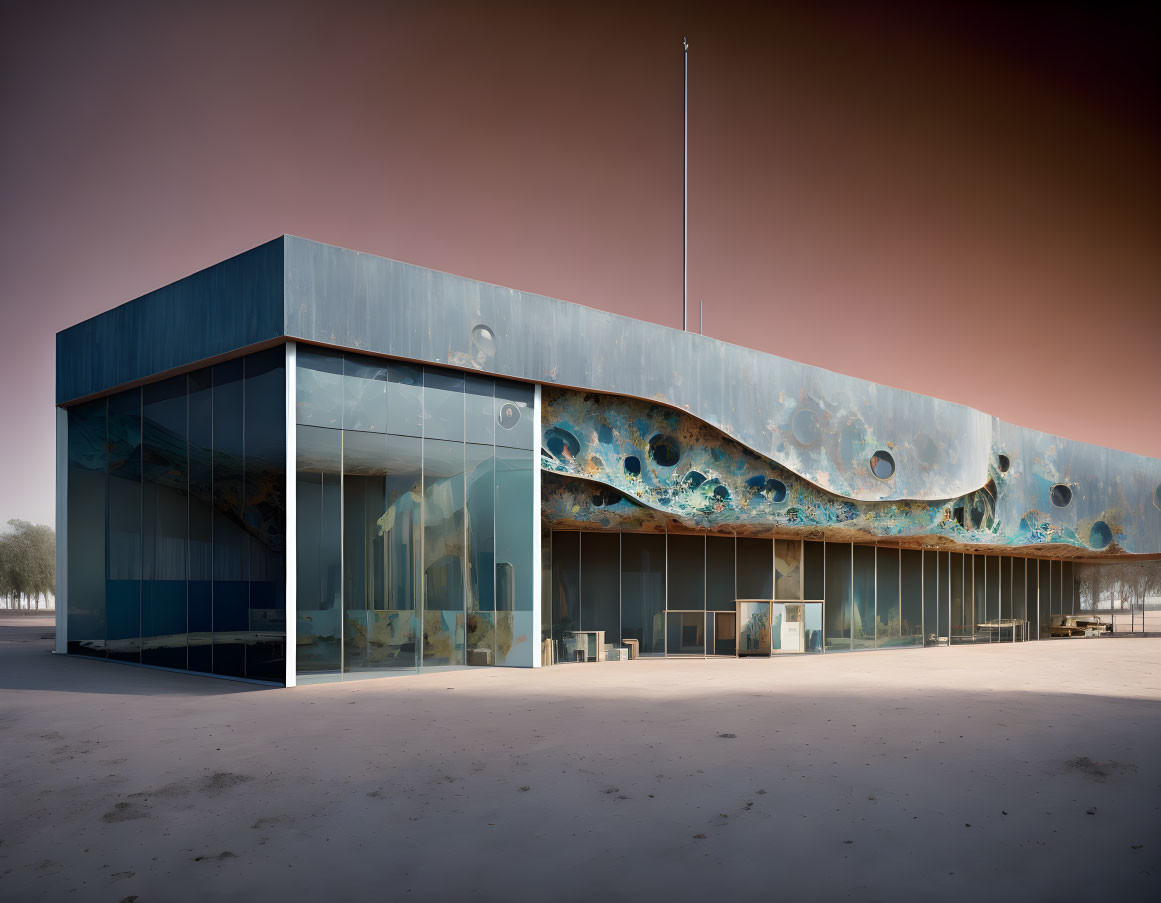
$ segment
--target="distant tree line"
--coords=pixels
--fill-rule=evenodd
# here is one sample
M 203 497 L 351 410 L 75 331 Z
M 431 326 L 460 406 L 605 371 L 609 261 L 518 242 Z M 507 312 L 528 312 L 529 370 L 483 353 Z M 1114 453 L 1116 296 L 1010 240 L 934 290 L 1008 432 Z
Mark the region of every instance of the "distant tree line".
M 19 609 L 47 608 L 49 598 L 55 593 L 56 541 L 54 530 L 50 527 L 14 519 L 8 521 L 9 531 L 0 534 L 0 607 Z
M 1080 596 L 1082 608 L 1094 610 L 1143 610 L 1154 607 L 1161 599 L 1161 562 L 1151 561 L 1147 562 L 1122 562 L 1085 565 L 1077 569 L 1080 577 Z

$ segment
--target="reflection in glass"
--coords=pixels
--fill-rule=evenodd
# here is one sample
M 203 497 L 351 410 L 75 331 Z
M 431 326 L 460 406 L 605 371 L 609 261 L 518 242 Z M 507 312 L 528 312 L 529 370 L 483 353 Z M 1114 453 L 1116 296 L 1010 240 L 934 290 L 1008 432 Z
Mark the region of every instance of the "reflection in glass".
M 187 374 L 189 447 L 188 550 L 189 583 L 188 588 L 188 668 L 193 671 L 212 673 L 213 612 L 212 607 L 213 550 L 213 474 L 212 369 L 208 368 Z
M 420 635 L 421 576 L 421 526 L 420 517 L 422 493 L 421 464 L 421 441 L 417 438 L 388 435 L 385 468 L 385 510 L 374 526 L 384 550 L 384 609 L 368 612 L 368 662 L 371 667 L 414 668 L 418 666 L 417 639 Z
M 418 366 L 392 361 L 388 361 L 387 412 L 387 432 L 392 434 L 418 437 L 422 435 L 422 369 Z
M 213 673 L 238 677 L 245 677 L 245 647 L 249 626 L 249 538 L 243 519 L 244 497 L 244 360 L 237 359 L 213 366 Z
M 737 608 L 738 631 L 737 648 L 737 655 L 770 655 L 772 650 L 771 621 L 771 602 L 759 600 L 739 600 Z
M 826 550 L 825 573 L 825 642 L 827 651 L 841 651 L 851 648 L 851 618 L 852 546 L 846 543 L 828 543 Z
M 664 535 L 626 533 L 622 536 L 621 559 L 621 634 L 624 639 L 638 639 L 640 655 L 664 654 L 665 649 L 664 619 L 665 615 L 665 556 L 666 548 Z M 554 550 L 558 537 L 563 534 L 553 533 Z
M 296 398 L 297 423 L 324 427 L 341 428 L 344 403 L 343 355 L 339 352 L 301 346 L 297 349 Z
M 342 435 L 343 472 L 342 479 L 342 554 L 343 580 L 342 603 L 344 616 L 343 627 L 343 666 L 346 671 L 361 670 L 372 666 L 369 648 L 374 615 L 385 608 L 385 575 L 386 553 L 379 524 L 386 511 L 386 437 L 381 434 L 345 431 Z
M 774 564 L 775 570 L 775 598 L 781 600 L 802 600 L 802 542 L 797 540 L 776 540 Z
M 343 429 L 384 433 L 387 425 L 387 361 L 348 353 L 344 356 L 343 385 Z
M 141 523 L 142 503 L 141 390 L 131 390 L 110 397 L 108 401 L 108 547 L 106 567 L 106 632 L 107 654 L 110 659 L 140 662 Z
M 696 612 L 678 612 L 670 611 L 667 615 L 667 650 L 669 655 L 705 655 L 704 613 Z
M 974 580 L 972 587 L 972 593 L 971 597 L 974 601 L 974 614 L 972 625 L 976 642 L 989 640 L 988 632 L 983 625 L 987 619 L 987 605 L 986 588 L 987 580 L 985 556 L 975 554 L 971 569 Z
M 579 630 L 580 600 L 580 534 L 576 532 L 554 532 L 552 538 L 552 633 L 555 661 L 562 662 L 569 661 L 568 647 L 573 639 L 574 631 Z
M 734 611 L 735 589 L 735 542 L 734 537 L 706 536 L 706 607 L 711 610 Z M 730 642 L 734 643 L 735 633 L 730 630 Z
M 67 520 L 68 526 L 67 561 L 69 585 L 67 613 L 67 651 L 71 653 L 104 657 L 106 636 L 105 556 L 106 548 L 106 399 L 101 399 L 68 408 L 68 473 Z
M 143 447 L 143 539 L 141 632 L 142 636 L 141 661 L 146 664 L 183 669 L 187 666 L 186 536 L 187 532 L 187 435 L 186 380 L 185 375 L 143 387 L 142 443 Z
M 342 662 L 341 637 L 341 503 L 342 431 L 300 425 L 297 429 L 297 667 L 300 672 L 340 671 Z
M 537 448 L 534 444 L 533 426 L 534 386 L 529 384 L 495 380 L 495 441 L 497 446 L 530 450 Z
M 667 594 L 669 610 L 705 610 L 705 535 L 668 534 L 668 569 Z
M 899 549 L 879 548 L 876 555 L 876 641 L 878 646 L 899 645 L 901 640 L 900 596 L 900 576 Z
M 463 442 L 465 438 L 464 426 L 465 406 L 465 379 L 463 374 L 431 367 L 423 367 L 423 401 L 424 435 L 425 439 L 438 439 Z
M 773 548 L 771 539 L 744 537 L 738 537 L 736 541 L 736 577 L 735 581 L 737 597 L 748 599 L 773 599 Z
M 496 431 L 496 417 L 493 379 L 469 373 L 465 380 L 465 420 L 466 438 L 469 443 L 481 443 L 490 447 L 494 444 Z
M 900 643 L 904 645 L 923 644 L 923 635 L 922 611 L 924 586 L 923 553 L 915 550 L 900 550 L 900 624 Z
M 466 522 L 464 464 L 466 452 L 462 443 L 425 438 L 423 442 L 424 580 L 423 665 L 463 665 L 465 641 L 465 532 Z M 461 416 L 460 427 L 462 436 L 462 390 L 459 395 Z M 425 406 L 429 396 L 425 373 Z M 440 374 L 434 383 L 441 383 L 444 378 Z
M 965 557 L 962 553 L 949 553 L 949 582 L 951 629 L 950 640 L 952 644 L 971 643 L 974 635 L 970 625 L 971 618 L 970 607 L 965 611 Z M 967 560 L 970 571 L 970 555 Z
M 875 547 L 871 546 L 856 545 L 853 549 L 854 570 L 853 577 L 852 635 L 854 648 L 873 648 L 875 644 L 875 570 L 876 560 Z
M 809 600 L 820 600 L 824 599 L 825 565 L 825 542 L 804 541 L 803 545 L 804 549 L 803 559 L 804 563 L 804 599 Z
M 615 644 L 620 643 L 620 533 L 581 533 L 581 629 L 586 631 L 605 630 L 605 642 Z

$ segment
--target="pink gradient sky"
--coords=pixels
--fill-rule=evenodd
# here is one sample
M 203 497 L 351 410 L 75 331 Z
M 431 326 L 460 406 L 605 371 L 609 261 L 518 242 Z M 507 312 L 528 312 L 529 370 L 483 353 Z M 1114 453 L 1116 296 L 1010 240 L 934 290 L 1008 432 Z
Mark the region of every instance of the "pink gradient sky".
M 1077 439 L 1161 458 L 1161 209 L 1158 18 L 1102 4 L 824 4 L 807 13 L 744 3 L 613 4 L 609 3 L 145 3 L 141 2 L 6 4 L 0 14 L 0 516 L 53 522 L 53 335 L 57 330 L 285 232 L 681 327 L 681 35 L 690 34 L 690 288 L 692 324 L 702 298 L 707 334 L 813 364 L 970 405 L 1007 420 Z

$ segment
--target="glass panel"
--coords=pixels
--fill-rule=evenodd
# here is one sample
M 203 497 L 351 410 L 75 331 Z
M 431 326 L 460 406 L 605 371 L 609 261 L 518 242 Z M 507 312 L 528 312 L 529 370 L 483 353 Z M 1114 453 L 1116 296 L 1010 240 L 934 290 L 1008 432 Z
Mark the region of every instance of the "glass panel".
M 422 370 L 418 366 L 391 361 L 388 364 L 388 409 L 387 432 L 394 434 L 418 437 L 422 435 Z
M 923 554 L 918 550 L 901 550 L 900 555 L 901 578 L 900 583 L 900 643 L 906 645 L 923 643 L 922 616 L 923 588 Z
M 68 486 L 67 509 L 68 526 L 67 563 L 68 571 L 67 652 L 103 657 L 105 653 L 106 627 L 105 621 L 106 561 L 106 399 L 102 399 L 68 408 Z
M 1012 599 L 1013 639 L 1019 643 L 1028 639 L 1027 620 L 1027 578 L 1026 574 L 1027 558 L 1014 558 L 1012 562 Z
M 825 603 L 826 636 L 825 641 L 827 651 L 851 649 L 851 597 L 852 575 L 852 545 L 845 543 L 828 543 L 826 548 Z
M 937 573 L 938 581 L 937 604 L 937 638 L 941 644 L 948 644 L 950 635 L 949 621 L 950 615 L 950 595 L 949 591 L 950 583 L 950 558 L 949 553 L 941 552 L 937 554 Z
M 186 380 L 185 375 L 143 387 L 143 485 L 142 640 L 141 661 L 146 664 L 183 669 L 187 666 L 186 536 L 187 532 L 187 435 Z
M 668 634 L 668 642 L 667 651 L 669 655 L 705 655 L 704 614 L 697 612 L 671 612 L 667 614 Z
M 804 598 L 808 600 L 820 600 L 824 599 L 825 571 L 825 543 L 807 541 L 803 542 L 804 550 Z
M 733 537 L 707 536 L 706 541 L 706 607 L 711 610 L 734 611 L 735 589 L 735 542 Z M 734 642 L 735 634 L 731 629 L 730 642 Z
M 999 630 L 1000 588 L 1000 559 L 996 556 L 985 556 L 985 609 L 986 615 L 985 622 L 987 626 L 982 639 L 994 642 L 1000 641 Z
M 343 667 L 346 672 L 381 666 L 371 662 L 370 652 L 372 613 L 385 610 L 385 581 L 386 549 L 380 523 L 386 511 L 386 437 L 380 434 L 343 431 L 343 508 L 342 552 L 343 582 Z
M 425 439 L 423 443 L 424 489 L 424 577 L 423 666 L 464 665 L 465 625 L 465 469 L 464 445 L 460 442 Z M 430 410 L 433 417 L 427 424 L 442 424 L 446 431 L 454 431 L 454 422 L 445 419 L 451 409 L 447 405 L 449 396 L 457 393 L 439 387 L 430 393 L 425 382 L 425 411 Z M 462 437 L 462 377 L 456 377 L 459 381 L 460 432 Z M 448 382 L 443 375 L 434 375 L 434 385 L 444 385 Z M 434 410 L 426 407 L 428 396 L 434 399 Z
M 464 442 L 465 397 L 464 392 L 465 380 L 463 374 L 424 366 L 423 371 L 424 439 L 438 439 Z
M 971 625 L 971 613 L 970 604 L 965 607 L 965 557 L 962 553 L 950 553 L 950 570 L 949 589 L 951 612 L 951 632 L 950 639 L 952 644 L 972 642 L 974 635 Z M 967 561 L 969 571 L 971 559 L 969 555 Z
M 539 512 L 534 511 L 533 492 L 536 475 L 532 452 L 497 447 L 495 451 L 496 469 L 496 606 L 498 610 L 514 610 L 520 612 L 531 612 L 533 569 L 532 553 L 533 537 Z M 531 664 L 531 653 L 529 649 L 526 664 Z
M 924 641 L 925 645 L 944 645 L 946 634 L 940 630 L 940 610 L 939 605 L 941 580 L 946 583 L 946 575 L 940 572 L 939 553 L 932 551 L 923 551 L 923 621 Z
M 188 666 L 191 671 L 212 673 L 212 655 L 213 623 L 212 600 L 213 556 L 212 368 L 187 374 L 189 436 L 188 561 L 189 575 L 188 598 Z
M 311 348 L 300 345 L 297 350 L 296 395 L 297 423 L 337 428 L 341 428 L 344 403 L 343 355 L 339 352 Z
M 554 532 L 552 538 L 552 637 L 554 645 L 555 661 L 560 662 L 570 661 L 572 656 L 568 654 L 568 644 L 572 641 L 574 631 L 579 630 L 580 600 L 580 534 L 576 532 Z
M 249 536 L 249 635 L 245 652 L 245 671 L 248 678 L 281 682 L 285 680 L 286 607 L 285 601 L 286 538 L 285 481 L 285 348 L 279 346 L 245 357 L 245 529 Z
M 1073 578 L 1073 563 L 1064 560 L 1061 564 L 1061 577 L 1062 581 L 1061 596 L 1061 609 L 1063 615 L 1070 616 L 1076 614 L 1075 599 L 1076 591 Z
M 774 654 L 798 654 L 806 651 L 805 643 L 806 637 L 804 626 L 804 605 L 800 603 L 774 603 L 771 607 L 771 634 L 772 650 Z
M 1029 628 L 1028 633 L 1030 639 L 1038 639 L 1042 638 L 1040 606 L 1040 573 L 1046 563 L 1035 559 L 1027 559 L 1027 600 Z
M 770 655 L 772 651 L 771 622 L 771 603 L 762 601 L 738 601 L 738 626 L 737 655 Z
M 737 633 L 736 616 L 734 612 L 718 612 L 707 612 L 707 650 L 717 655 L 735 655 Z
M 616 533 L 581 533 L 581 630 L 604 630 L 606 643 L 620 644 L 620 536 Z
M 491 378 L 468 374 L 465 380 L 465 419 L 466 437 L 468 442 L 485 444 L 489 446 L 494 444 L 495 436 L 496 416 L 494 394 L 494 382 Z
M 797 540 L 776 540 L 774 565 L 775 569 L 775 598 L 783 600 L 802 600 L 802 542 Z
M 214 505 L 213 538 L 213 669 L 214 674 L 245 677 L 245 650 L 249 627 L 249 538 L 243 518 L 244 478 L 244 363 L 241 358 L 214 366 L 213 371 L 213 491 Z
M 875 566 L 876 560 L 875 547 L 871 546 L 856 545 L 853 550 L 854 562 L 852 623 L 853 648 L 863 648 L 873 648 L 875 644 Z
M 341 668 L 341 501 L 342 433 L 337 430 L 299 426 L 297 433 L 297 670 L 302 673 L 336 671 Z
M 347 353 L 344 360 L 343 395 L 343 428 L 347 430 L 385 432 L 387 425 L 387 363 L 383 360 Z
M 108 658 L 137 663 L 140 659 L 140 596 L 142 529 L 141 525 L 142 501 L 141 392 L 137 389 L 111 396 L 108 400 L 108 534 L 106 601 L 106 637 Z
M 530 450 L 535 449 L 533 431 L 534 385 L 510 382 L 503 380 L 495 380 L 495 443 L 500 446 Z
M 417 644 L 420 628 L 420 576 L 422 572 L 420 518 L 422 490 L 421 465 L 421 440 L 412 437 L 388 436 L 386 448 L 385 510 L 376 523 L 377 532 L 382 537 L 384 560 L 384 608 L 368 611 L 368 663 L 371 667 L 412 669 L 418 666 Z
M 623 534 L 621 553 L 621 635 L 623 639 L 638 639 L 640 655 L 663 654 L 665 650 L 665 637 L 663 628 L 665 607 L 665 536 L 646 534 Z M 553 534 L 554 549 L 557 538 L 560 534 Z
M 999 622 L 997 630 L 998 640 L 1004 642 L 1013 642 L 1012 590 L 1013 574 L 1012 566 L 1013 559 L 1006 557 L 999 557 Z
M 494 506 L 496 483 L 494 451 L 492 447 L 468 444 L 466 448 L 467 497 L 468 522 L 467 526 L 468 570 L 467 611 L 492 611 L 496 609 L 495 529 L 497 513 Z M 501 608 L 510 608 L 512 600 L 506 599 Z
M 673 610 L 705 610 L 705 536 L 670 534 L 668 538 L 668 609 Z
M 552 530 L 542 523 L 541 528 L 541 642 L 542 646 L 541 661 L 544 666 L 552 663 L 551 645 L 552 629 Z
M 821 653 L 823 649 L 823 602 L 805 602 L 804 607 L 805 612 L 804 625 L 805 637 L 804 648 L 805 653 Z
M 878 548 L 876 556 L 876 642 L 878 646 L 899 645 L 901 640 L 900 602 L 900 562 L 899 549 Z
M 738 537 L 736 543 L 736 575 L 735 582 L 738 599 L 773 599 L 773 552 L 771 539 Z
M 972 555 L 971 574 L 967 578 L 970 582 L 974 613 L 970 622 L 976 642 L 987 641 L 988 637 L 985 628 L 981 626 L 987 620 L 986 591 L 986 568 L 984 556 L 980 555 Z

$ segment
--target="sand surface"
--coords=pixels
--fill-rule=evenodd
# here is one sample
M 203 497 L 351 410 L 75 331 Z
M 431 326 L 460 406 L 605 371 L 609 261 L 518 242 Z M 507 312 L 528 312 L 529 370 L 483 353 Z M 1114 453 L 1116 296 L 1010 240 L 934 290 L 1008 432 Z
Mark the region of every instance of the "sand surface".
M 564 666 L 538 671 L 484 669 L 277 690 L 53 655 L 42 625 L 0 625 L 0 893 L 4 901 L 526 900 L 632 900 L 803 899 L 997 901 L 1152 899 L 1161 883 L 1161 639 L 1103 639 L 753 660 L 675 660 Z

